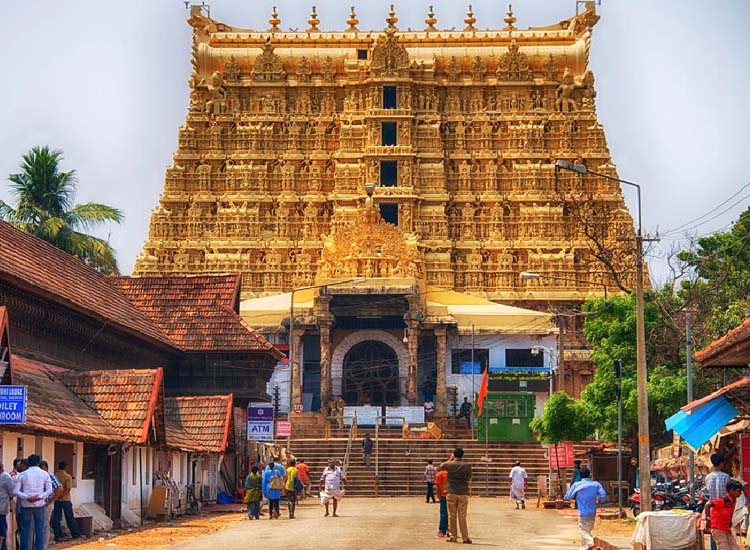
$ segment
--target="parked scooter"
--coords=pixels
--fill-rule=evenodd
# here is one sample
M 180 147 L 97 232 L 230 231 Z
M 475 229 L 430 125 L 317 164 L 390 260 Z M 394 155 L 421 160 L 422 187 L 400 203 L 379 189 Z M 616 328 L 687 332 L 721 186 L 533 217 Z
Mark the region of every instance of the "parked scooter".
M 641 511 L 641 496 L 640 489 L 635 489 L 634 493 L 629 498 L 630 507 L 634 517 L 637 517 Z M 652 491 L 652 498 L 651 509 L 654 511 L 659 511 L 665 509 L 665 504 L 666 504 L 664 495 L 658 491 Z

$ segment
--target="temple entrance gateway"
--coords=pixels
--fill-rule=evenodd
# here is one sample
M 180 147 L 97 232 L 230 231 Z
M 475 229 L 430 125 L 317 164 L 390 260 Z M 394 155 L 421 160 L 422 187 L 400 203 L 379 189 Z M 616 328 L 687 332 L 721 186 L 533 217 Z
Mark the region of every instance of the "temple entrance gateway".
M 365 404 L 395 406 L 400 404 L 399 385 L 399 363 L 397 354 L 391 347 L 382 342 L 374 340 L 367 340 L 354 345 L 345 355 L 343 363 L 343 379 L 342 396 L 348 405 L 361 405 Z

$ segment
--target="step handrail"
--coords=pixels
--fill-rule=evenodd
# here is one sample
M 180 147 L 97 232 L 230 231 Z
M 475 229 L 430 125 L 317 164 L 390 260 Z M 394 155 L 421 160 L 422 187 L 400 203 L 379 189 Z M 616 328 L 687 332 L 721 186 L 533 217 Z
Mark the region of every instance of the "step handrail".
M 353 417 L 348 436 L 347 446 L 346 448 L 343 467 L 343 473 L 346 477 L 346 472 L 348 468 L 351 451 L 353 440 L 356 436 L 357 432 L 357 416 L 355 412 Z

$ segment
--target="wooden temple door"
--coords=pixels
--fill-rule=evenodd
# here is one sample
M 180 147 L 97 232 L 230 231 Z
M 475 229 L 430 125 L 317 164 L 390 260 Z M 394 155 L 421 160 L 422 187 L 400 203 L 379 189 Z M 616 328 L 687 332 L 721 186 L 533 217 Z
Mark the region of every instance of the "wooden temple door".
M 395 406 L 400 404 L 401 400 L 399 389 L 399 365 L 398 358 L 393 349 L 384 343 L 377 341 L 364 341 L 354 346 L 346 353 L 343 363 L 343 381 L 342 396 L 347 404 L 356 405 L 369 404 L 377 406 Z

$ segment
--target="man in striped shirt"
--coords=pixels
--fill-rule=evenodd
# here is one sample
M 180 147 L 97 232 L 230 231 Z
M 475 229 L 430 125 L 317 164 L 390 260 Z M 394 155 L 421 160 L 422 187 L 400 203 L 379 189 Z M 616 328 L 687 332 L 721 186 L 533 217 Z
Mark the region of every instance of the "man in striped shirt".
M 723 471 L 724 461 L 724 456 L 718 453 L 713 453 L 710 458 L 712 465 L 712 471 L 705 477 L 705 488 L 709 495 L 709 502 L 725 497 L 727 493 L 726 490 L 727 483 L 730 479 L 730 475 Z M 711 539 L 711 550 L 716 550 L 717 546 L 712 536 Z
M 433 503 L 437 502 L 435 498 L 434 489 L 434 485 L 436 476 L 437 468 L 433 464 L 433 460 L 428 460 L 425 469 L 424 476 L 424 480 L 426 483 L 426 503 L 432 502 Z

